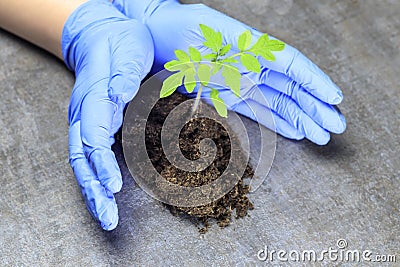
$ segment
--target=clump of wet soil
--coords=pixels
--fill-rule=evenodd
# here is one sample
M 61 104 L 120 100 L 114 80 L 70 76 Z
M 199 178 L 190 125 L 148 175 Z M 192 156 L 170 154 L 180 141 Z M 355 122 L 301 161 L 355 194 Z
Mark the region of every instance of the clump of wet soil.
M 219 177 L 226 169 L 230 160 L 231 150 L 235 149 L 234 153 L 243 153 L 240 148 L 232 148 L 230 139 L 227 132 L 219 123 L 207 118 L 196 118 L 189 121 L 182 129 L 179 136 L 179 146 L 182 153 L 188 160 L 195 160 L 201 158 L 200 145 L 200 141 L 206 138 L 212 139 L 216 146 L 217 150 L 215 159 L 208 167 L 201 171 L 197 172 L 190 172 L 179 169 L 170 163 L 164 153 L 161 142 L 161 131 L 164 122 L 169 113 L 178 105 L 188 99 L 180 94 L 174 94 L 167 98 L 159 100 L 152 110 L 146 125 L 146 144 L 147 152 L 152 163 L 156 169 L 168 182 L 187 187 L 196 187 L 210 183 Z M 219 199 L 207 205 L 195 207 L 178 207 L 165 204 L 173 215 L 189 217 L 200 224 L 200 232 L 206 232 L 210 222 L 215 220 L 220 227 L 224 227 L 230 224 L 235 211 L 236 218 L 241 218 L 246 216 L 249 210 L 253 209 L 253 205 L 246 195 L 250 190 L 249 186 L 245 184 L 243 180 L 253 176 L 253 169 L 247 164 L 244 174 L 238 178 L 239 181 L 229 192 Z M 241 164 L 234 162 L 230 164 Z

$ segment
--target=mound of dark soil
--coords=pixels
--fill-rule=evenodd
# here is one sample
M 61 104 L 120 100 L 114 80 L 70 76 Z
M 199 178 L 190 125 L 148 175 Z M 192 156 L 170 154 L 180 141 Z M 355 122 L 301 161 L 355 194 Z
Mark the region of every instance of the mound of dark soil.
M 199 148 L 200 141 L 206 138 L 212 139 L 216 146 L 217 150 L 216 157 L 212 163 L 208 167 L 201 171 L 197 172 L 190 172 L 179 169 L 170 163 L 164 153 L 161 143 L 161 129 L 166 118 L 172 109 L 187 99 L 187 98 L 179 94 L 175 94 L 167 98 L 160 99 L 151 112 L 146 127 L 146 144 L 147 152 L 154 166 L 161 175 L 168 181 L 186 187 L 196 187 L 207 184 L 216 179 L 224 172 L 227 167 L 230 160 L 231 150 L 231 143 L 227 131 L 218 123 L 210 119 L 204 118 L 198 118 L 190 120 L 181 131 L 179 137 L 179 145 L 182 153 L 188 160 L 196 160 L 202 155 Z M 185 215 L 194 218 L 205 226 L 199 230 L 204 233 L 208 228 L 210 219 L 213 219 L 222 227 L 229 225 L 234 210 L 237 218 L 246 216 L 249 209 L 253 209 L 253 205 L 246 195 L 249 191 L 249 187 L 243 183 L 243 179 L 249 178 L 253 175 L 253 171 L 248 164 L 242 177 L 237 177 L 239 181 L 230 191 L 221 198 L 207 205 L 195 207 L 179 207 L 166 205 L 174 215 Z M 236 148 L 235 153 L 243 153 L 240 149 Z

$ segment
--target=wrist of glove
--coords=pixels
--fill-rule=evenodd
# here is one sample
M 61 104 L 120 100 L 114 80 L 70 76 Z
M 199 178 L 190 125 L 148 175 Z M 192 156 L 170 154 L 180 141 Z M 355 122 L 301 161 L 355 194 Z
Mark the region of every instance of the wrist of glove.
M 128 17 L 133 18 L 138 20 L 144 24 L 146 24 L 146 18 L 150 17 L 156 9 L 163 5 L 173 3 L 179 4 L 179 0 L 113 0 L 113 4 L 120 12 L 124 14 Z
M 62 34 L 62 40 L 61 44 L 62 48 L 62 52 L 65 63 L 70 70 L 79 70 L 79 54 L 81 50 L 77 46 L 82 45 L 79 39 L 85 38 L 87 34 L 91 34 L 91 32 L 103 24 L 112 22 L 113 21 L 128 20 L 128 17 L 112 8 L 112 4 L 104 0 L 90 0 L 81 5 L 70 15 L 65 24 Z M 85 45 L 91 45 L 90 43 Z

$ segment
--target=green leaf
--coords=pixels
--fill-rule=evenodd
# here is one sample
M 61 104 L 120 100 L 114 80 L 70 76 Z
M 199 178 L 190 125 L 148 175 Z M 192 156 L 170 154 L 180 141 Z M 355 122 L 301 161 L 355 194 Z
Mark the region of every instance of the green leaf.
M 203 24 L 200 24 L 200 26 L 204 39 L 205 37 L 205 43 L 204 41 L 203 45 L 209 48 L 214 52 L 217 53 L 222 47 L 222 34 L 219 32 L 214 31 L 213 29 Z
M 261 68 L 260 64 L 257 59 L 253 55 L 247 54 L 242 54 L 240 58 L 242 64 L 245 66 L 247 70 L 254 72 L 259 73 L 261 72 Z
M 187 63 L 183 63 L 180 61 L 176 60 L 172 60 L 164 64 L 164 68 L 172 72 L 179 71 L 186 71 L 186 70 L 191 68 L 194 69 L 194 67 L 193 63 L 189 62 Z
M 184 81 L 184 85 L 188 93 L 192 93 L 194 90 L 196 86 L 195 71 L 194 69 L 190 69 L 185 72 Z
M 203 85 L 207 86 L 210 80 L 211 76 L 211 67 L 208 65 L 203 64 L 199 64 L 198 73 L 199 80 Z
M 202 59 L 201 53 L 195 48 L 193 47 L 189 47 L 189 53 L 191 58 L 193 62 L 200 62 Z
M 181 50 L 176 50 L 174 51 L 177 58 L 182 63 L 190 62 L 190 58 L 188 54 L 185 51 Z
M 269 39 L 268 35 L 267 34 L 263 34 L 257 41 L 249 50 L 249 51 L 254 53 L 254 54 L 258 56 L 266 50 L 266 43 Z
M 217 57 L 217 54 L 211 53 L 213 54 L 208 54 L 202 57 L 205 59 L 209 60 L 213 62 L 216 61 Z
M 225 56 L 230 50 L 231 48 L 231 44 L 229 44 L 225 45 L 219 52 L 220 57 L 221 56 Z
M 281 42 L 283 41 L 275 40 L 268 40 L 266 43 L 266 48 L 271 51 L 282 51 L 285 47 L 285 43 Z
M 163 98 L 171 95 L 177 88 L 179 86 L 182 84 L 182 81 L 184 74 L 183 72 L 179 72 L 170 76 L 166 79 L 164 80 L 160 93 L 160 98 Z
M 262 57 L 266 60 L 271 61 L 275 61 L 276 59 L 272 52 L 271 52 L 267 50 L 263 51 L 260 55 Z
M 164 64 L 164 68 L 170 71 L 176 71 L 176 69 L 174 67 L 180 64 L 181 64 L 181 62 L 176 60 L 172 60 Z
M 224 102 L 219 96 L 219 91 L 215 89 L 211 88 L 210 97 L 213 104 L 216 110 L 221 117 L 227 117 L 227 108 Z
M 253 53 L 258 56 L 260 56 L 267 60 L 271 61 L 275 61 L 276 59 L 274 55 L 273 55 L 271 51 L 281 51 L 284 49 L 285 45 L 284 43 L 278 40 L 270 40 L 267 34 L 263 34 L 249 51 Z
M 238 43 L 238 47 L 240 51 L 243 51 L 247 49 L 250 45 L 252 40 L 252 36 L 250 30 L 248 30 L 244 32 L 239 36 Z
M 223 66 L 221 62 L 214 62 L 216 63 L 212 64 L 212 75 L 214 75 L 218 73 L 222 67 Z
M 225 84 L 232 90 L 234 94 L 238 97 L 240 96 L 240 83 L 241 75 L 238 69 L 235 67 L 227 65 L 224 65 L 222 70 L 222 74 L 225 80 Z

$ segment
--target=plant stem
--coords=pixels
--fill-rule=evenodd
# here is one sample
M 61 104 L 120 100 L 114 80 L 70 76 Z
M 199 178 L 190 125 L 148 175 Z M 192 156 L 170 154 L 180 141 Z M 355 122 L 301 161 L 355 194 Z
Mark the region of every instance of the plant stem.
M 247 50 L 243 51 L 242 51 L 238 53 L 236 53 L 228 57 L 221 59 L 217 59 L 217 61 L 221 61 L 227 59 L 234 59 L 234 58 L 242 55 L 246 53 L 246 52 L 250 52 Z
M 232 55 L 226 58 L 223 59 L 233 58 L 232 59 L 243 54 L 245 54 L 243 53 L 247 51 L 242 51 L 244 52 L 240 52 Z
M 201 96 L 201 94 L 203 89 L 203 85 L 204 84 L 200 83 L 200 87 L 197 93 L 195 102 L 192 109 L 192 116 L 194 115 L 198 108 Z M 246 51 L 242 51 L 238 53 L 236 53 L 228 57 L 224 58 L 220 58 L 219 52 L 217 55 L 215 62 L 219 62 L 225 59 L 227 59 L 232 58 L 232 59 L 245 53 L 248 52 L 247 49 Z
M 200 87 L 197 93 L 195 102 L 192 109 L 192 116 L 194 115 L 198 107 L 201 96 L 202 91 L 203 87 L 203 85 L 204 84 L 200 83 Z

